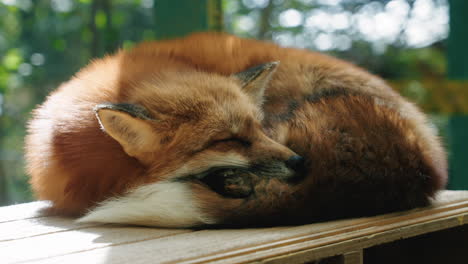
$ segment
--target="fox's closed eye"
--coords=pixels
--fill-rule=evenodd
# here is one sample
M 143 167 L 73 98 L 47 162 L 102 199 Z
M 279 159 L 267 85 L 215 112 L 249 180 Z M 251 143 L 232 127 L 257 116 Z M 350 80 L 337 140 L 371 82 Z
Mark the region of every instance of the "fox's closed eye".
M 211 142 L 211 145 L 213 145 L 225 143 L 237 143 L 247 147 L 251 145 L 251 142 L 247 140 L 241 138 L 233 137 L 229 137 L 231 138 L 218 139 Z

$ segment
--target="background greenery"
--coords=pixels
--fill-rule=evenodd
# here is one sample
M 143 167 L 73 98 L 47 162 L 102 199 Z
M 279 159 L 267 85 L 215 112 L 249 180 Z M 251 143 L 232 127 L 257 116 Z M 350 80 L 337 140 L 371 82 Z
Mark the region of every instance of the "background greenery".
M 282 45 L 319 50 L 351 61 L 385 78 L 390 79 L 397 89 L 432 113 L 434 124 L 441 128 L 441 134 L 446 135 L 443 129 L 448 119 L 446 114 L 467 112 L 468 97 L 459 96 L 459 91 L 468 92 L 464 84 L 456 84 L 445 82 L 446 68 L 446 39 L 448 34 L 449 10 L 447 0 L 381 0 L 377 1 L 355 0 L 255 0 L 231 1 L 223 0 L 223 10 L 224 30 L 242 36 L 275 41 Z M 44 100 L 45 96 L 62 82 L 66 80 L 91 59 L 114 51 L 119 48 L 129 48 L 136 42 L 166 37 L 160 32 L 167 32 L 171 25 L 158 22 L 165 1 L 151 0 L 0 0 L 0 205 L 32 200 L 25 173 L 22 149 L 26 123 L 33 108 Z M 167 16 L 181 14 L 181 7 L 163 12 Z

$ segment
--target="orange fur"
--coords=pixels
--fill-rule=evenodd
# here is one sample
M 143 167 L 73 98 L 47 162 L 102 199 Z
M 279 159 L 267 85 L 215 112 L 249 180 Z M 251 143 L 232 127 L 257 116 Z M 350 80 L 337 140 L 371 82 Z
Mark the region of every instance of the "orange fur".
M 269 43 L 239 38 L 227 34 L 199 33 L 182 39 L 143 43 L 132 49 L 94 61 L 49 96 L 45 103 L 35 110 L 26 141 L 26 157 L 32 186 L 39 199 L 52 200 L 57 211 L 78 215 L 108 198 L 122 195 L 138 186 L 188 175 L 193 171 L 211 168 L 216 158 L 223 153 L 233 152 L 251 162 L 284 161 L 296 153 L 306 158 L 304 180 L 297 184 L 286 183 L 280 179 L 260 180 L 255 187 L 257 195 L 244 200 L 226 198 L 195 182 L 190 185 L 202 210 L 226 223 L 249 223 L 254 215 L 259 222 L 285 223 L 398 210 L 424 205 L 433 193 L 444 186 L 447 179 L 446 157 L 439 140 L 428 124 L 426 118 L 418 109 L 395 92 L 380 79 L 351 64 L 320 54 L 304 50 L 285 48 Z M 93 111 L 94 106 L 105 102 L 137 104 L 143 106 L 156 121 L 150 124 L 154 134 L 149 149 L 132 154 L 110 136 L 102 131 Z M 273 61 L 281 62 L 267 86 L 262 107 L 243 91 L 238 81 L 230 75 L 260 64 Z M 231 137 L 251 143 L 248 148 L 236 141 L 211 142 Z M 366 200 L 375 198 L 375 203 L 366 204 Z

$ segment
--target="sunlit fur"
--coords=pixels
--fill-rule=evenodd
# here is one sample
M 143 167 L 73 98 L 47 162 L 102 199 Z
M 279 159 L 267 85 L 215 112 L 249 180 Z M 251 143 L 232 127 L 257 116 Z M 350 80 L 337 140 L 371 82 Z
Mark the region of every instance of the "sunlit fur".
M 45 103 L 35 110 L 26 141 L 26 159 L 33 189 L 39 199 L 51 200 L 57 212 L 72 214 L 82 214 L 108 199 L 112 202 L 131 196 L 150 186 L 212 167 L 214 163 L 245 167 L 258 161 L 283 160 L 296 153 L 306 158 L 304 179 L 295 185 L 275 179 L 261 180 L 257 186 L 255 196 L 244 199 L 226 198 L 195 182 L 187 182 L 185 186 L 191 193 L 180 198 L 191 197 L 197 215 L 186 221 L 175 219 L 172 225 L 167 224 L 168 219 L 157 222 L 152 212 L 147 218 L 127 219 L 127 223 L 148 223 L 165 226 L 187 226 L 212 223 L 241 225 L 301 223 L 340 217 L 365 215 L 407 209 L 428 204 L 428 198 L 445 185 L 447 178 L 446 157 L 436 133 L 419 110 L 395 92 L 380 79 L 350 64 L 321 54 L 299 49 L 282 48 L 274 44 L 239 38 L 224 34 L 199 33 L 183 39 L 144 43 L 132 49 L 94 61 L 49 96 Z M 138 104 L 146 108 L 157 122 L 149 122 L 152 130 L 151 142 L 143 152 L 127 153 L 121 145 L 101 129 L 93 108 L 103 102 Z M 238 81 L 229 75 L 272 60 L 281 62 L 266 89 L 262 106 L 243 91 Z M 212 140 L 233 136 L 253 142 L 249 147 L 230 142 L 211 145 Z M 197 216 L 210 221 L 196 222 Z M 233 153 L 241 159 L 232 159 Z

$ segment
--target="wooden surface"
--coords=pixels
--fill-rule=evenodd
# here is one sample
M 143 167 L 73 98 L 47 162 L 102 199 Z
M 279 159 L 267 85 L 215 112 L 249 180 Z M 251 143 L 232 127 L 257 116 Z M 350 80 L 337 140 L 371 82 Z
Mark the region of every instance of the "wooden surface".
M 273 263 L 301 263 L 336 255 L 342 255 L 346 263 L 362 263 L 362 249 L 388 242 L 464 225 L 468 223 L 468 191 L 444 191 L 439 194 L 433 206 L 425 208 L 373 217 L 343 220 L 299 226 L 251 229 L 219 230 L 160 229 L 154 228 L 95 224 L 77 224 L 71 219 L 41 214 L 41 210 L 47 207 L 47 203 L 37 202 L 0 208 L 0 263 L 129 263 L 133 264 L 142 263 L 246 263 L 250 262 Z

